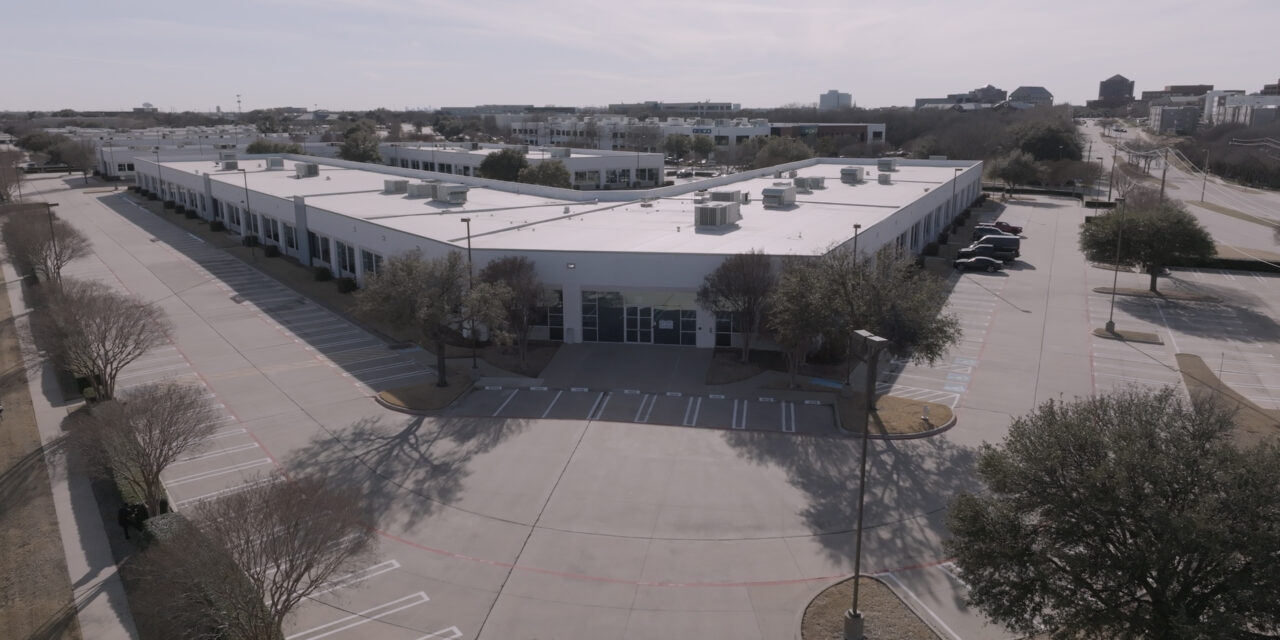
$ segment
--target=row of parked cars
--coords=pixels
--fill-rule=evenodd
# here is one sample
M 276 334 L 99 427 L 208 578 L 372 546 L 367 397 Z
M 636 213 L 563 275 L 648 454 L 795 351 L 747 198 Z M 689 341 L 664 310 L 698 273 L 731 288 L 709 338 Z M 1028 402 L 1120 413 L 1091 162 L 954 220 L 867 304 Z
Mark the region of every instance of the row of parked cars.
M 959 250 L 957 259 L 952 263 L 955 269 L 963 271 L 977 270 L 991 272 L 1000 271 L 1004 263 L 1020 258 L 1020 244 L 1022 227 L 999 221 L 991 223 L 980 223 L 973 228 L 972 244 Z

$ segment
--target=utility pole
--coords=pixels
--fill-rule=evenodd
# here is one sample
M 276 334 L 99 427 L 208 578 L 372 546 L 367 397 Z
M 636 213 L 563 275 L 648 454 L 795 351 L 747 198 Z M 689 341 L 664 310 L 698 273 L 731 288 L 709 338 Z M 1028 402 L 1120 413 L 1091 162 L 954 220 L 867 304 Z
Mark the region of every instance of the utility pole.
M 1117 149 L 1113 146 L 1113 153 L 1112 166 L 1109 179 L 1108 192 L 1108 201 L 1110 201 L 1112 197 L 1112 188 L 1114 181 L 1116 166 Z
M 1163 159 L 1163 164 L 1161 181 L 1160 192 L 1160 201 L 1164 202 L 1165 184 L 1167 174 L 1168 162 L 1167 160 L 1168 156 L 1168 150 L 1167 146 L 1164 150 Z
M 1209 149 L 1206 147 L 1205 154 L 1205 160 L 1202 169 L 1202 190 L 1200 200 L 1201 204 L 1205 202 L 1205 189 L 1207 185 L 1207 178 L 1209 167 Z

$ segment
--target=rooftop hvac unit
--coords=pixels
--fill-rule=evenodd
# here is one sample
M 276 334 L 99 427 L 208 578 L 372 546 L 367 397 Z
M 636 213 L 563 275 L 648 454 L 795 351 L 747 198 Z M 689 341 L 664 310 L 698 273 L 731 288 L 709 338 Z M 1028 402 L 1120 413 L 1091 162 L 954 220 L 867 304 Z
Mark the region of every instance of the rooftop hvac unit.
M 523 154 L 529 154 L 529 145 L 524 144 L 516 146 L 516 150 Z
M 233 161 L 237 159 L 237 155 L 235 151 L 220 151 L 218 155 L 220 161 Z
M 811 176 L 807 178 L 808 182 L 809 189 L 825 189 L 825 177 L 819 176 Z
M 282 170 L 284 166 L 284 158 L 272 157 L 266 159 L 266 166 L 267 170 Z
M 767 187 L 762 190 L 762 204 L 766 207 L 785 207 L 794 205 L 796 198 L 796 190 L 794 185 L 787 184 L 784 186 L 777 186 Z
M 465 204 L 467 199 L 468 186 L 457 184 L 439 184 L 435 186 L 435 192 L 433 196 L 433 200 L 450 204 Z
M 741 202 L 741 192 L 738 190 L 722 190 L 720 191 L 713 191 L 709 193 L 711 201 L 716 202 Z
M 794 179 L 798 176 L 798 172 L 795 170 L 790 170 L 788 173 L 788 178 Z
M 841 168 L 840 176 L 843 183 L 861 183 L 864 179 L 864 167 L 854 167 L 850 166 Z
M 319 165 L 314 163 L 300 163 L 295 166 L 296 176 L 300 178 L 317 177 L 319 174 Z
M 571 149 L 567 147 L 558 147 L 556 148 L 552 148 L 548 150 L 548 157 L 553 158 L 568 158 L 571 154 Z
M 945 155 L 931 155 L 927 158 L 932 161 L 944 161 L 949 158 Z
M 237 160 L 231 159 L 233 160 L 226 160 L 222 161 L 221 166 L 222 164 L 221 170 L 226 171 L 239 171 L 238 164 Z
M 736 202 L 718 202 L 695 206 L 695 225 L 699 227 L 719 227 L 729 225 L 741 220 L 740 205 Z
M 877 167 L 880 172 L 893 172 L 897 170 L 897 158 L 877 158 Z
M 892 184 L 891 177 L 890 173 L 878 173 L 878 180 L 879 184 L 886 185 Z
M 793 184 L 797 193 L 810 193 L 809 183 L 807 177 L 797 177 L 792 179 L 792 184 Z
M 773 178 L 776 179 L 780 179 L 784 176 L 782 171 L 775 171 L 773 174 Z
M 406 192 L 408 197 L 417 197 L 434 198 L 436 185 L 433 183 L 413 183 L 407 185 Z
M 384 194 L 389 194 L 406 193 L 409 180 L 384 180 Z

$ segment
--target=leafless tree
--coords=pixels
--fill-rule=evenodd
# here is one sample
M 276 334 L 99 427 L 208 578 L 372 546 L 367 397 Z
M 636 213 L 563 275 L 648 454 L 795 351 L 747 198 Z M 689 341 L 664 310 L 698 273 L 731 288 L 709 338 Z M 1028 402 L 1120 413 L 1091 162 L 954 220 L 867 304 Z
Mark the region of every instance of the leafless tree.
M 44 310 L 38 319 L 42 333 L 50 339 L 48 349 L 54 362 L 76 375 L 88 379 L 97 400 L 108 400 L 114 397 L 116 379 L 123 368 L 150 350 L 169 341 L 170 323 L 160 308 L 135 297 L 114 292 L 97 283 L 68 279 L 62 282 L 62 287 L 47 297 Z
M 761 251 L 755 250 L 745 253 L 728 256 L 714 271 L 707 275 L 697 292 L 697 301 L 703 306 L 717 312 L 732 314 L 742 336 L 742 362 L 748 362 L 752 341 L 764 319 L 766 302 L 776 280 L 770 258 Z
M 18 164 L 21 160 L 22 156 L 21 152 L 13 150 L 1 150 L 0 155 L 0 203 L 8 203 L 16 200 L 21 191 L 21 184 L 24 174 Z
M 58 145 L 55 149 L 55 155 L 72 168 L 81 172 L 85 183 L 88 184 L 88 174 L 93 169 L 95 162 L 95 154 L 93 145 L 87 141 L 68 140 Z
M 354 489 L 337 487 L 321 479 L 304 477 L 286 481 L 268 482 L 199 505 L 190 513 L 193 526 L 181 527 L 145 555 L 137 574 L 147 593 L 147 607 L 164 606 L 174 622 L 172 634 L 189 638 L 233 638 L 251 640 L 279 640 L 281 625 L 301 601 L 328 587 L 342 585 L 349 570 L 372 553 L 375 534 L 369 516 Z
M 18 270 L 34 272 L 44 280 L 57 286 L 61 285 L 61 272 L 71 261 L 90 255 L 91 243 L 87 237 L 70 224 L 44 212 L 26 211 L 7 217 L 1 230 L 12 262 Z
M 142 386 L 122 394 L 118 399 L 98 404 L 72 428 L 72 438 L 93 470 L 109 470 L 143 499 L 152 515 L 162 513 L 162 501 L 165 496 L 160 474 L 184 454 L 197 448 L 216 428 L 216 411 L 206 398 L 203 387 L 170 383 L 158 383 Z

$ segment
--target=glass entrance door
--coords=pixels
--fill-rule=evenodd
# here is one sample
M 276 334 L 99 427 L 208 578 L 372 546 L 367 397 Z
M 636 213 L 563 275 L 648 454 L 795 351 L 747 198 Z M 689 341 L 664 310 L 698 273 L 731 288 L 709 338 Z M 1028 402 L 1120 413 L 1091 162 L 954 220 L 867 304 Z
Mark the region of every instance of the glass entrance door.
M 626 310 L 625 322 L 626 336 L 626 342 L 633 343 L 651 344 L 653 340 L 652 323 L 652 307 L 628 306 Z

